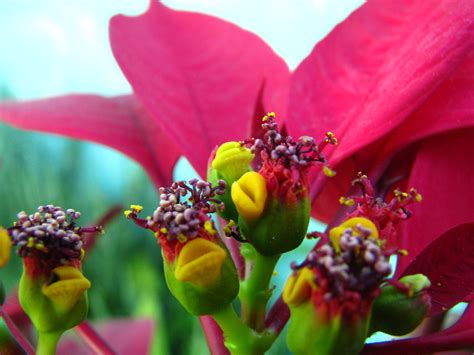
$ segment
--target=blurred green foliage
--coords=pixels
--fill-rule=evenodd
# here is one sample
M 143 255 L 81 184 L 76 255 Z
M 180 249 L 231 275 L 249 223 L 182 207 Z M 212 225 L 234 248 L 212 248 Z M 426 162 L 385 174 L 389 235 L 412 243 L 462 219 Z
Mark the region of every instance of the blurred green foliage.
M 2 205 L 0 212 L 0 225 L 7 227 L 11 225 L 19 211 L 24 210 L 31 214 L 39 205 L 50 203 L 67 208 L 74 208 L 82 212 L 81 225 L 91 225 L 116 203 L 126 207 L 131 203 L 140 203 L 149 213 L 157 206 L 157 195 L 154 188 L 143 171 L 127 160 L 130 172 L 116 177 L 122 180 L 119 186 L 123 186 L 118 193 L 112 189 L 102 189 L 104 181 L 99 181 L 101 172 L 90 166 L 90 144 L 36 133 L 20 131 L 2 124 L 0 128 L 0 198 Z M 89 293 L 90 306 L 89 319 L 101 321 L 117 317 L 150 317 L 155 319 L 157 327 L 154 342 L 154 354 L 175 354 L 206 353 L 206 345 L 197 321 L 187 314 L 171 295 L 164 284 L 160 249 L 151 233 L 136 227 L 121 214 L 108 225 L 84 264 L 84 273 L 91 280 L 93 287 Z M 8 266 L 0 271 L 0 276 L 8 294 L 18 282 L 21 272 L 21 260 L 13 255 Z M 107 176 L 107 162 L 103 161 L 102 168 Z M 2 90 L 1 95 L 5 96 L 6 91 Z

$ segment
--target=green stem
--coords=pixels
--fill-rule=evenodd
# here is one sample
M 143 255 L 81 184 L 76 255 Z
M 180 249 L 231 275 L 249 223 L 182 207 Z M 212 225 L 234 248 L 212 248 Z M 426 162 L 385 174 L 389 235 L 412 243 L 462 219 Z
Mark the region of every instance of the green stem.
M 237 315 L 230 304 L 212 315 L 214 319 L 219 325 L 223 331 L 225 340 L 224 343 L 232 355 L 258 355 L 263 354 L 272 344 L 275 338 L 274 334 L 267 331 L 266 332 L 258 333 L 246 326 Z
M 37 350 L 36 355 L 55 355 L 57 346 L 62 334 L 61 330 L 60 332 L 40 332 L 38 335 L 38 339 Z
M 246 275 L 245 280 L 241 282 L 239 294 L 242 308 L 242 320 L 249 326 L 257 331 L 262 331 L 264 326 L 266 307 L 267 303 L 271 296 L 272 290 L 269 289 L 270 280 L 273 275 L 275 267 L 280 255 L 270 256 L 265 256 L 259 253 L 249 244 L 245 244 L 242 254 L 246 260 Z

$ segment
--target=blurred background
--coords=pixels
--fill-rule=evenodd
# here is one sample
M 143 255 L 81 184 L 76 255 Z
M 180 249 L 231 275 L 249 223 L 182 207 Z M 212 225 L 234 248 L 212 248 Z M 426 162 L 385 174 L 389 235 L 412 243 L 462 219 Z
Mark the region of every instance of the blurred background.
M 41 0 L 0 0 L 0 100 L 8 99 L 23 100 L 75 92 L 111 95 L 129 93 L 131 89 L 114 60 L 108 41 L 108 19 L 118 13 L 137 16 L 147 8 L 149 0 Z M 0 225 L 9 226 L 21 209 L 31 213 L 38 205 L 50 203 L 82 211 L 82 225 L 93 223 L 114 205 L 126 207 L 131 203 L 142 204 L 146 212 L 151 212 L 158 203 L 156 191 L 142 169 L 133 161 L 106 147 L 53 136 L 17 130 L 0 123 Z M 153 318 L 157 324 L 153 344 L 153 352 L 157 354 L 206 354 L 207 348 L 198 321 L 187 314 L 169 293 L 163 280 L 160 250 L 151 234 L 137 228 L 120 215 L 107 225 L 105 235 L 101 236 L 84 266 L 84 272 L 94 285 L 89 293 L 90 307 L 89 319 L 99 323 L 113 318 L 144 317 Z M 364 1 L 358 0 L 209 0 L 170 0 L 162 2 L 174 8 L 198 11 L 224 18 L 256 33 L 269 43 L 287 62 L 293 70 L 319 40 Z M 0 277 L 8 293 L 14 288 L 21 274 L 20 259 L 13 257 L 8 267 L 0 271 Z M 289 271 L 289 261 L 302 259 L 309 247 L 306 243 L 295 253 L 281 261 L 275 282 L 281 287 Z M 175 168 L 175 179 L 187 179 L 196 175 L 183 157 Z M 285 354 L 284 346 L 276 346 L 269 354 Z M 310 229 L 321 229 L 322 226 L 313 221 Z

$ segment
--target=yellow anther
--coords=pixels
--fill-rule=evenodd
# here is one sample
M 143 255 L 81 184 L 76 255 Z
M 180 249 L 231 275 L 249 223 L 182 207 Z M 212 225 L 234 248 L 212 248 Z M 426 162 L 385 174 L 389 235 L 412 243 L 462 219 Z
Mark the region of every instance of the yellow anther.
M 33 237 L 30 237 L 28 238 L 27 247 L 30 248 L 34 247 L 35 244 L 34 239 Z
M 38 250 L 44 250 L 45 247 L 43 243 L 37 243 L 36 245 L 35 243 L 35 248 Z
M 175 272 L 175 276 L 177 280 L 185 282 L 190 282 L 199 286 L 205 287 L 217 281 L 221 274 L 221 268 L 227 256 L 226 251 L 219 245 L 206 239 L 200 238 L 196 238 L 185 244 L 178 256 Z
M 254 158 L 255 155 L 247 148 L 238 142 L 228 142 L 223 144 L 217 149 L 215 157 L 211 164 L 213 169 L 217 170 L 225 179 L 231 182 L 236 180 L 246 172 L 250 170 L 250 164 Z
M 81 248 L 80 253 L 80 260 L 82 261 L 84 259 L 85 255 L 85 249 L 83 248 Z
M 399 255 L 402 256 L 407 256 L 409 254 L 407 250 L 405 249 L 399 249 L 398 252 Z
M 225 226 L 224 226 L 223 230 L 226 235 L 230 235 L 232 232 L 232 228 L 236 225 L 235 221 L 231 219 L 227 225 Z
M 411 187 L 410 192 L 413 196 L 414 194 L 414 198 L 416 202 L 422 202 L 423 198 L 421 194 L 419 194 L 413 187 L 412 189 Z
M 11 245 L 11 240 L 7 231 L 7 230 L 4 229 L 0 227 L 0 267 L 1 267 L 5 266 L 8 262 L 10 258 L 12 246 Z
M 354 205 L 355 201 L 353 199 L 344 197 L 340 197 L 339 202 L 342 205 L 350 206 L 349 207 Z
M 50 299 L 55 306 L 65 311 L 72 309 L 86 290 L 91 287 L 90 281 L 84 277 L 80 270 L 71 266 L 61 266 L 52 270 L 52 272 L 58 281 L 49 284 L 45 283 L 42 287 L 42 293 Z
M 266 182 L 262 175 L 256 172 L 247 172 L 237 181 L 232 184 L 231 191 L 231 196 L 234 203 L 240 216 L 249 221 L 255 221 L 260 217 L 264 210 L 267 198 L 267 194 Z
M 131 210 L 125 210 L 124 213 L 125 217 L 127 217 L 127 219 L 132 212 Z
M 168 230 L 167 228 L 163 227 L 159 230 L 161 234 L 167 234 Z
M 188 240 L 186 236 L 184 234 L 180 233 L 177 237 L 178 241 L 182 243 L 184 243 Z
M 211 235 L 213 235 L 217 233 L 213 225 L 212 221 L 209 220 L 205 222 L 204 225 L 205 230 Z
M 327 131 L 326 138 L 327 142 L 328 142 L 332 144 L 337 145 L 338 143 L 338 141 L 334 134 L 334 133 L 329 131 L 328 133 Z
M 314 280 L 314 275 L 310 268 L 305 267 L 299 270 L 296 275 L 291 275 L 288 279 L 285 285 L 283 292 L 283 299 L 285 303 L 291 306 L 297 306 L 305 301 L 310 298 L 312 289 L 316 287 Z
M 138 213 L 140 213 L 143 209 L 144 208 L 140 205 L 130 205 L 130 208 L 134 211 Z
M 323 169 L 323 173 L 328 177 L 334 177 L 336 175 L 336 171 L 333 170 L 327 166 L 324 166 Z
M 266 122 L 269 118 L 275 118 L 276 116 L 275 112 L 269 112 L 262 118 L 262 122 Z

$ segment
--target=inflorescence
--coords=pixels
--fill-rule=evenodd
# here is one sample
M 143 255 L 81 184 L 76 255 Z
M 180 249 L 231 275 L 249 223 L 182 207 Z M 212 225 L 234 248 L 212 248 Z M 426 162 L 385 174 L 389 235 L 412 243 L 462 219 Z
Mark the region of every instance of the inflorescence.
M 301 137 L 296 141 L 290 136 L 286 135 L 280 131 L 278 124 L 275 120 L 275 113 L 271 112 L 262 118 L 262 127 L 265 132 L 263 139 L 250 139 L 242 141 L 241 144 L 249 147 L 252 153 L 259 154 L 263 161 L 267 161 L 270 159 L 288 168 L 294 167 L 299 168 L 304 168 L 316 162 L 327 164 L 325 157 L 321 153 L 324 148 L 327 144 L 337 144 L 337 140 L 332 132 L 328 132 L 321 143 L 317 144 L 313 137 L 305 136 Z
M 214 233 L 211 220 L 209 214 L 217 212 L 217 208 L 224 209 L 224 204 L 215 196 L 225 194 L 226 186 L 225 181 L 219 179 L 218 186 L 212 187 L 211 183 L 203 180 L 191 179 L 188 184 L 184 181 L 174 182 L 171 187 L 162 187 L 159 189 L 160 195 L 160 203 L 158 208 L 154 211 L 152 215 L 145 220 L 140 219 L 137 217 L 141 210 L 141 206 L 132 205 L 130 210 L 125 212 L 126 216 L 134 221 L 141 226 L 149 229 L 155 232 L 159 236 L 164 236 L 169 240 L 178 240 L 183 242 L 190 238 L 196 238 L 203 229 L 209 232 Z
M 54 261 L 62 264 L 66 264 L 73 260 L 79 260 L 83 257 L 84 249 L 83 251 L 84 242 L 82 233 L 100 231 L 101 227 L 82 228 L 75 223 L 81 216 L 80 212 L 70 209 L 64 210 L 60 207 L 52 205 L 38 206 L 37 212 L 29 215 L 23 210 L 17 214 L 18 219 L 8 231 L 13 245 L 18 246 L 17 253 L 22 257 L 37 256 L 46 261 Z
M 323 291 L 323 296 L 326 301 L 336 298 L 343 300 L 347 291 L 355 291 L 363 297 L 370 297 L 372 292 L 377 289 L 381 283 L 391 272 L 391 267 L 388 260 L 388 256 L 384 253 L 376 239 L 371 236 L 371 231 L 359 225 L 358 228 L 360 234 L 356 236 L 351 228 L 346 229 L 340 237 L 337 248 L 329 241 L 310 253 L 304 262 L 299 265 L 292 263 L 292 269 L 296 271 L 304 267 L 307 267 L 316 271 L 314 281 L 319 290 Z

